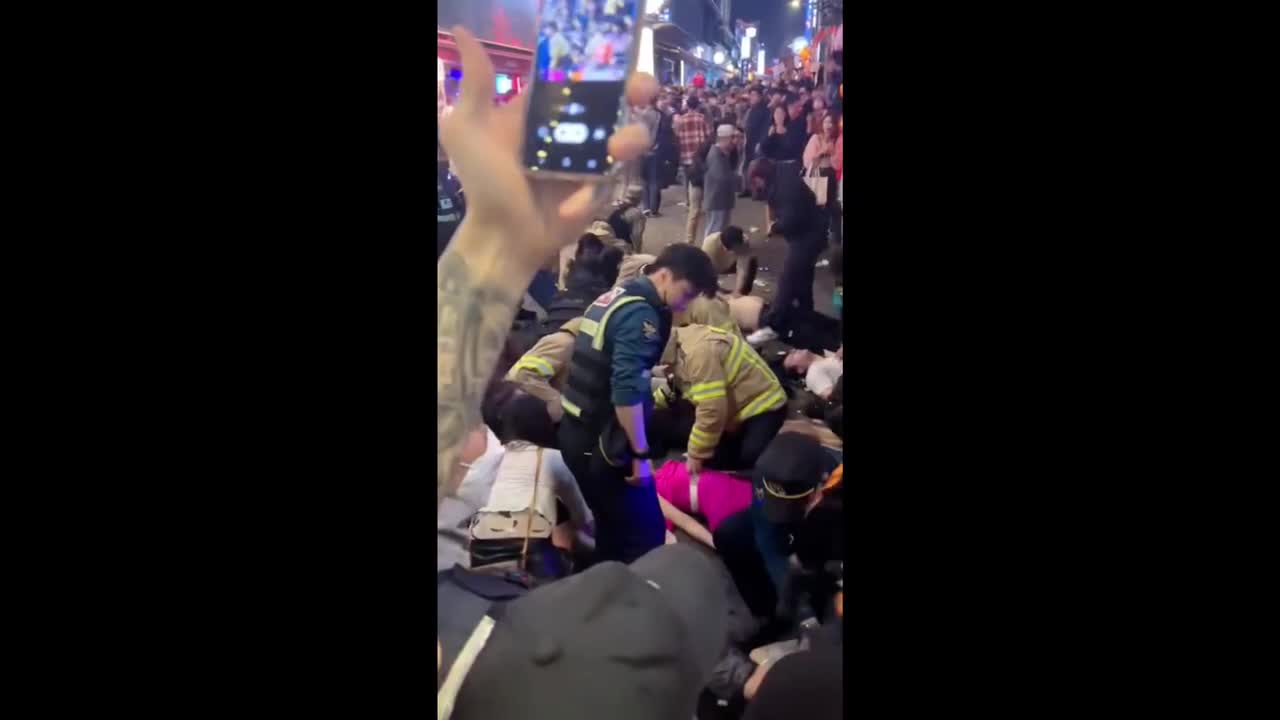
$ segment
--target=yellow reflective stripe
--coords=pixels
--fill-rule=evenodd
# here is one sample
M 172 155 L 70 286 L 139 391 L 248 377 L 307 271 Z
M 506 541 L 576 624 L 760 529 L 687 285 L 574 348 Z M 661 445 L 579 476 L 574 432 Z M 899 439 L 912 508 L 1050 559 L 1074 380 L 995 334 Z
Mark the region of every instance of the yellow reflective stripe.
M 740 369 L 746 343 L 736 337 L 732 337 L 733 344 L 726 367 L 728 381 L 731 383 L 735 380 Z
M 773 389 L 763 394 L 747 405 L 737 416 L 737 420 L 743 421 L 772 410 L 785 403 L 785 392 L 781 386 L 774 385 Z
M 726 397 L 726 392 L 722 389 L 718 390 L 708 391 L 695 395 L 690 394 L 686 398 L 691 402 L 700 402 L 708 400 Z
M 550 364 L 543 359 L 535 356 L 523 356 L 516 366 L 518 368 L 528 368 L 549 378 L 555 374 L 553 369 Z
M 712 434 L 702 431 L 695 427 L 691 432 L 688 447 L 694 449 L 702 449 L 713 448 L 717 444 L 719 437 L 718 433 Z
M 692 395 L 700 394 L 705 391 L 716 389 L 722 389 L 726 386 L 724 381 L 713 381 L 711 382 L 696 384 L 691 387 L 689 393 Z
M 568 400 L 562 396 L 561 403 L 564 410 L 576 417 L 581 417 L 582 412 L 580 407 Z
M 592 345 L 593 349 L 599 351 L 603 350 L 605 335 L 604 330 L 611 315 L 620 307 L 629 303 L 642 301 L 644 299 L 639 296 L 630 296 L 616 300 L 612 306 L 610 306 L 598 323 L 598 331 L 594 333 Z M 584 319 L 584 326 L 586 322 Z
M 766 377 L 770 378 L 773 382 L 778 383 L 778 379 L 762 358 L 752 349 L 749 348 L 744 351 L 744 359 L 758 369 L 762 371 Z
M 584 318 L 581 322 L 579 326 L 578 332 L 590 336 L 595 336 L 598 325 L 596 321 Z
M 653 391 L 653 395 L 655 403 L 655 407 L 658 409 L 665 409 L 667 406 L 667 400 L 666 395 L 661 388 L 655 388 Z

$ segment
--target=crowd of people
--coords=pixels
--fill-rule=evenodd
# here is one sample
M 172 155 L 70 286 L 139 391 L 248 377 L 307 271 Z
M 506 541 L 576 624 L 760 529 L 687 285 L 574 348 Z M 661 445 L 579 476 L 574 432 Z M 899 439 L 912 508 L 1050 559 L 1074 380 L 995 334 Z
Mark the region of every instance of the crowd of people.
M 836 216 L 841 173 L 838 101 L 804 83 L 691 91 L 633 77 L 626 90 L 636 124 L 614 134 L 609 151 L 640 170 L 641 188 L 627 188 L 613 206 L 598 210 L 573 191 L 537 201 L 516 160 L 519 136 L 510 135 L 509 163 L 492 151 L 502 136 L 476 137 L 505 108 L 488 101 L 481 71 L 441 131 L 461 184 L 471 175 L 487 181 L 466 197 L 465 217 L 439 255 L 440 449 L 437 510 L 438 698 L 442 718 L 601 716 L 623 718 L 821 718 L 842 716 L 843 550 L 843 345 L 820 352 L 799 346 L 770 364 L 759 346 L 784 335 L 799 313 L 812 312 L 816 254 L 842 241 Z M 786 239 L 787 255 L 772 305 L 752 293 L 759 260 L 732 215 L 736 199 L 750 197 L 766 203 L 770 235 Z M 660 190 L 676 182 L 685 185 L 689 217 L 684 242 L 645 247 L 646 219 L 659 215 Z M 617 11 L 621 2 L 548 2 L 552 23 Z M 457 38 L 466 63 L 488 65 L 483 51 L 465 31 Z M 833 185 L 821 204 L 812 178 L 829 178 Z M 786 114 L 776 141 L 768 120 L 776 108 Z M 526 238 L 525 248 L 502 247 L 512 237 Z M 461 215 L 461 191 L 447 209 Z
M 536 64 L 540 80 L 550 82 L 621 81 L 625 78 L 636 15 L 636 0 L 551 0 L 543 5 L 537 49 Z

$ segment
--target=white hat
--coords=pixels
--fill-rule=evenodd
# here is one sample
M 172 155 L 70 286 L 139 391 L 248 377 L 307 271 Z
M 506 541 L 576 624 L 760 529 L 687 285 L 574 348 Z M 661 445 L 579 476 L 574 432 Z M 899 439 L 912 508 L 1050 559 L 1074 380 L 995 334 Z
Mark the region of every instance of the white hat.
M 727 124 L 721 124 L 717 130 L 717 137 L 720 138 L 733 137 L 737 129 L 733 125 Z

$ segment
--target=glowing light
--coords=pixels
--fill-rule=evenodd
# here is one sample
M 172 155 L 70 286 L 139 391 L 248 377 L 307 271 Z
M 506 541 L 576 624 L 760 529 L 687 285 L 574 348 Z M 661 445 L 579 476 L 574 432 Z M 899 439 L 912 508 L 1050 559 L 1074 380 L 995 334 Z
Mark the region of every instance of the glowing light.
M 798 37 L 791 43 L 791 48 L 797 53 L 808 46 L 808 41 L 803 37 Z
M 746 37 L 751 38 L 756 37 L 757 31 L 756 27 L 752 26 L 746 28 L 745 33 Z
M 648 14 L 655 14 L 659 12 L 664 4 L 666 0 L 646 0 L 645 11 Z
M 438 81 L 443 82 L 445 78 L 444 62 L 439 58 L 437 59 Z
M 566 87 L 562 89 L 562 94 L 566 96 L 568 96 L 571 94 L 571 90 L 567 87 Z
M 757 72 L 762 75 L 765 74 L 766 62 L 766 53 L 763 48 L 758 51 Z
M 713 55 L 712 59 L 715 64 L 721 64 L 724 62 L 725 56 L 723 52 L 717 50 Z
M 740 57 L 745 58 L 750 58 L 750 44 L 751 42 L 749 36 L 742 38 L 740 49 Z
M 541 149 L 536 152 L 537 157 L 541 158 L 545 158 L 548 154 L 546 150 L 541 150 Z
M 644 26 L 641 31 L 637 69 L 642 72 L 654 74 L 654 40 L 653 31 L 650 27 Z

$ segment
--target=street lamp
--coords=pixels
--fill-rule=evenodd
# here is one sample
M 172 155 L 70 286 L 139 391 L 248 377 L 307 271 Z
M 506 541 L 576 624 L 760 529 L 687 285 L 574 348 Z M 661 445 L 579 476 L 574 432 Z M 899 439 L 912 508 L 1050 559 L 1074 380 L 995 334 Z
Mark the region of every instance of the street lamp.
M 723 52 L 717 50 L 714 54 L 712 59 L 714 63 L 718 65 L 724 63 L 725 56 Z
M 801 4 L 800 0 L 792 0 L 789 6 L 793 9 L 801 9 Z

